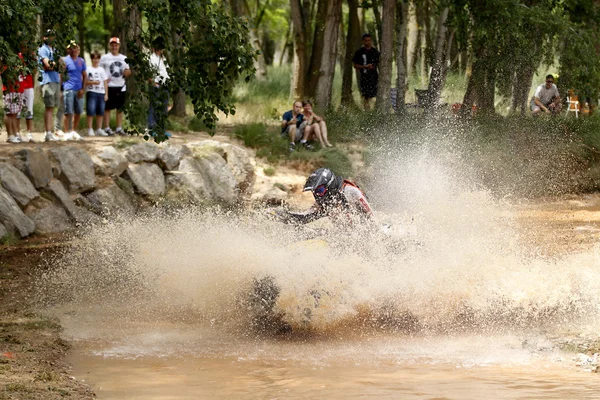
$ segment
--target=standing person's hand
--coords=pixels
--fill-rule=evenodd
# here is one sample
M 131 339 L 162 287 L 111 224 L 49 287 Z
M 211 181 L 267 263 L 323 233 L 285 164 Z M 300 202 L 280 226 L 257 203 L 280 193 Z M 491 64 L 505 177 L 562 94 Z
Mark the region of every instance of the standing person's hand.
M 80 98 L 82 98 L 84 95 L 84 91 L 85 90 L 81 89 L 77 92 L 77 97 Z
M 105 102 L 108 101 L 108 93 L 105 93 L 104 96 L 104 100 Z

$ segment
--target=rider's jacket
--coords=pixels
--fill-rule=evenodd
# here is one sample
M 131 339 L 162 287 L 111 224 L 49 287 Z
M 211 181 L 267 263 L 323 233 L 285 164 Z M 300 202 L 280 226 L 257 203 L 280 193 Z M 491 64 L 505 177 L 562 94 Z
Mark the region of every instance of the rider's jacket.
M 373 212 L 365 194 L 357 185 L 352 182 L 347 180 L 343 180 L 330 189 L 323 201 L 316 201 L 307 211 L 298 213 L 289 213 L 289 222 L 302 223 L 307 223 L 326 216 L 330 217 L 335 222 L 339 222 L 352 221 L 357 218 L 364 219 L 369 219 L 373 216 Z

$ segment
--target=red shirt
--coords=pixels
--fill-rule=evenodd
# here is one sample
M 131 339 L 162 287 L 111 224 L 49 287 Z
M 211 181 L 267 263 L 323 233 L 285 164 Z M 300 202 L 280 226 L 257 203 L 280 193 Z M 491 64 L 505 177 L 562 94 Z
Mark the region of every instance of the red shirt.
M 27 74 L 29 75 L 21 76 L 20 78 L 22 82 L 21 85 L 24 89 L 29 89 L 34 88 L 34 82 L 33 77 L 31 74 Z M 23 60 L 23 56 L 22 53 L 18 53 L 19 57 Z

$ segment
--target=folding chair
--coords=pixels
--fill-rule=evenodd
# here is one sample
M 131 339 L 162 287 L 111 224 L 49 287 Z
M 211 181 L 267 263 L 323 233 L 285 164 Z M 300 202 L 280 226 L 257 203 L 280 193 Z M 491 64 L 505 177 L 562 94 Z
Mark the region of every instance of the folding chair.
M 576 118 L 578 118 L 578 116 L 580 109 L 580 105 L 578 100 L 578 96 L 575 95 L 573 90 L 568 90 L 567 101 L 567 107 L 566 114 L 568 115 L 569 112 L 575 112 Z

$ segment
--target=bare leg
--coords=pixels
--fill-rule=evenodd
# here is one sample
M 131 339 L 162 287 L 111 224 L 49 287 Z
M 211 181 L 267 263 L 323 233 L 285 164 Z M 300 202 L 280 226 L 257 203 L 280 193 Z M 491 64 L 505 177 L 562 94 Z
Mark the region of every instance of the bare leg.
M 298 128 L 294 125 L 293 125 L 289 127 L 288 135 L 289 133 L 289 139 L 291 143 L 295 143 L 296 129 Z
M 311 135 L 312 131 L 312 125 L 307 125 L 304 130 L 303 139 L 302 137 L 302 142 L 307 142 L 309 139 Z
M 117 110 L 116 115 L 116 127 L 118 128 L 122 128 L 123 112 L 121 112 Z
M 65 114 L 63 120 L 63 132 L 67 133 L 68 131 L 69 133 L 69 129 L 68 129 L 71 123 L 72 114 Z
M 103 118 L 105 117 L 101 116 L 96 116 L 96 129 L 102 129 Z
M 319 124 L 323 140 L 328 147 L 332 147 L 332 145 L 328 140 L 328 134 L 326 125 L 325 121 L 320 121 Z
M 33 120 L 31 119 L 26 119 L 26 124 L 28 132 L 32 132 L 33 130 Z
M 81 115 L 79 114 L 74 114 L 73 119 L 73 131 L 77 131 L 77 130 L 79 123 Z
M 321 146 L 321 147 L 325 148 L 326 146 L 323 140 L 320 125 L 318 124 L 314 124 L 310 126 L 313 126 L 314 133 L 318 140 Z
M 53 123 L 53 107 L 46 107 L 45 110 L 44 117 L 44 121 L 46 132 L 51 132 L 53 131 L 52 127 Z
M 111 110 L 106 109 L 105 111 L 104 118 L 104 127 L 105 129 L 109 129 L 110 127 L 110 122 Z
M 87 119 L 87 124 L 88 130 L 91 129 L 93 129 L 93 116 L 86 115 Z
M 368 98 L 364 98 L 364 107 L 365 111 L 370 111 L 370 103 Z

